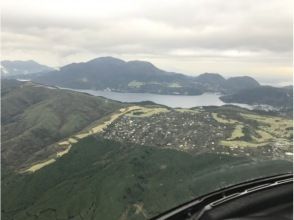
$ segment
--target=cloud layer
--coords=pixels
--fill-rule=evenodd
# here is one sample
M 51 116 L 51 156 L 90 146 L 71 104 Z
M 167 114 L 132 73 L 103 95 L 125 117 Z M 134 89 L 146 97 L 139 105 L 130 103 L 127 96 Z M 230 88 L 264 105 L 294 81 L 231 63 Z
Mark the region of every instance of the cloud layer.
M 98 56 L 109 55 L 116 56 L 125 59 L 141 59 L 150 61 L 165 69 L 195 74 L 203 72 L 218 72 L 230 74 L 255 74 L 264 76 L 267 74 L 291 78 L 292 68 L 292 1 L 288 0 L 187 0 L 95 0 L 56 0 L 46 1 L 24 0 L 5 0 L 2 4 L 2 59 L 31 59 L 53 66 L 58 66 L 73 62 L 84 61 Z

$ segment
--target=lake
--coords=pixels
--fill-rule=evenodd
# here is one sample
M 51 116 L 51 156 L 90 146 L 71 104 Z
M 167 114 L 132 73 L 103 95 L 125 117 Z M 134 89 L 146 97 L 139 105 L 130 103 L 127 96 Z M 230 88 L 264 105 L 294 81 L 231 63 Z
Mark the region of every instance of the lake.
M 81 92 L 87 93 L 96 96 L 101 96 L 110 99 L 123 102 L 134 102 L 151 101 L 160 104 L 175 108 L 175 107 L 188 108 L 200 106 L 221 106 L 226 104 L 218 98 L 222 95 L 215 93 L 205 93 L 201 95 L 197 96 L 177 95 L 164 95 L 145 93 L 123 93 L 108 91 L 92 90 L 74 89 L 64 88 L 60 89 L 66 89 Z M 244 104 L 233 104 L 242 107 L 252 109 L 252 106 Z

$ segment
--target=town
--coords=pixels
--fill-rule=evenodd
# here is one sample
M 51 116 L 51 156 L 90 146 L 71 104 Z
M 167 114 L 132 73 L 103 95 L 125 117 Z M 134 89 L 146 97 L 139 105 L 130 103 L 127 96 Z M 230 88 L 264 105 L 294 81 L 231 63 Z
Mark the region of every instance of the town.
M 279 117 L 274 118 L 267 116 L 256 118 L 251 112 L 246 114 L 231 109 L 227 115 L 222 107 L 205 109 L 201 107 L 190 109 L 170 109 L 158 107 L 150 107 L 152 108 L 141 107 L 141 109 L 137 109 L 123 115 L 106 128 L 101 134 L 105 138 L 123 142 L 128 142 L 140 145 L 154 146 L 164 148 L 169 148 L 191 153 L 192 154 L 210 153 L 224 154 L 238 156 L 246 156 L 260 159 L 263 157 L 267 158 L 286 159 L 291 160 L 292 120 Z M 277 122 L 283 124 L 279 131 L 271 129 Z

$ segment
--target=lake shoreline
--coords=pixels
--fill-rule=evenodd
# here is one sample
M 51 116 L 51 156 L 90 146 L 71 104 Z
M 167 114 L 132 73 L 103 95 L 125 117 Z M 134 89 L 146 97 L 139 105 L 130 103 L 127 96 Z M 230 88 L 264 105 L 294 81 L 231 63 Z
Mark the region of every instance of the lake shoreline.
M 99 96 L 113 100 L 128 103 L 137 103 L 141 102 L 150 101 L 160 105 L 164 105 L 168 107 L 175 108 L 190 108 L 204 106 L 216 106 L 233 105 L 245 108 L 251 110 L 255 107 L 245 104 L 233 103 L 225 103 L 218 98 L 223 95 L 219 93 L 204 93 L 201 95 L 177 95 L 179 94 L 173 95 L 167 95 L 147 93 L 126 93 L 110 91 L 100 90 L 78 89 L 67 88 L 63 87 L 57 87 L 60 89 L 69 90 L 89 94 L 95 96 Z

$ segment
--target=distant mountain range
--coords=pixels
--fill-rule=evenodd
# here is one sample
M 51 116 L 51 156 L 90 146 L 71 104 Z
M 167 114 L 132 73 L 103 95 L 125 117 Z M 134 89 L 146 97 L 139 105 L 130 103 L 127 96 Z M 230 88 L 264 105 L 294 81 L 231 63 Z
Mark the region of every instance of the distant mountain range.
M 13 77 L 11 78 L 20 77 L 21 77 L 25 75 L 40 73 L 49 72 L 53 71 L 54 69 L 50 67 L 43 65 L 40 64 L 32 60 L 24 61 L 13 61 L 3 60 L 5 61 L 1 61 L 1 76 L 7 78 Z
M 103 90 L 107 89 L 119 92 L 145 92 L 159 94 L 199 95 L 205 92 L 213 92 L 230 93 L 236 90 L 248 88 L 253 88 L 259 86 L 259 83 L 251 77 L 234 77 L 226 79 L 219 74 L 211 73 L 205 73 L 195 77 L 189 76 L 182 74 L 164 71 L 156 67 L 152 64 L 148 62 L 138 61 L 132 61 L 126 62 L 122 60 L 111 57 L 102 57 L 83 63 L 73 63 L 60 68 L 60 70 L 32 77 L 32 80 L 36 82 L 46 84 L 77 89 L 84 89 Z
M 293 95 L 292 88 L 278 88 L 266 86 L 261 86 L 254 78 L 246 76 L 233 77 L 226 79 L 221 75 L 217 73 L 205 73 L 194 77 L 179 73 L 169 72 L 159 69 L 151 63 L 142 61 L 131 61 L 127 62 L 113 57 L 100 57 L 87 62 L 73 63 L 62 67 L 58 70 L 53 70 L 52 68 L 41 65 L 33 61 L 1 61 L 3 75 L 12 78 L 26 78 L 38 83 L 74 89 L 108 90 L 118 92 L 131 92 L 176 95 L 200 95 L 206 92 L 222 93 L 224 96 L 220 98 L 227 103 L 239 103 L 263 105 L 269 105 L 280 108 L 292 108 L 292 101 Z

